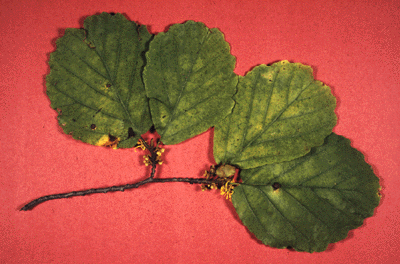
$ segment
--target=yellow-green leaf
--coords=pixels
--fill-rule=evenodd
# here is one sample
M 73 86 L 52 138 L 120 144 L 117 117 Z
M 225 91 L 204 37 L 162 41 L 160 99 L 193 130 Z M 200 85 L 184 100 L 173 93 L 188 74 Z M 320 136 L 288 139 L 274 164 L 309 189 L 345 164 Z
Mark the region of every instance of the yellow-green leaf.
M 291 160 L 302 156 L 309 152 L 312 147 L 321 145 L 325 137 L 330 134 L 336 123 L 336 116 L 334 112 L 336 101 L 329 87 L 318 81 L 314 80 L 311 67 L 296 63 L 290 63 L 286 61 L 281 61 L 270 66 L 262 65 L 256 67 L 244 77 L 239 78 L 238 91 L 234 98 L 236 102 L 233 113 L 215 126 L 214 149 L 214 157 L 218 163 L 226 163 L 238 166 L 242 168 L 252 168 L 266 164 Z

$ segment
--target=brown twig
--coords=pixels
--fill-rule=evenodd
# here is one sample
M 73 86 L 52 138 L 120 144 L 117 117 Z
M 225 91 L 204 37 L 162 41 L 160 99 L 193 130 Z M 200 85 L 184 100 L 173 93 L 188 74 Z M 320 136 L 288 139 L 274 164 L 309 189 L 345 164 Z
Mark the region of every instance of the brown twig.
M 91 189 L 79 191 L 75 191 L 67 193 L 63 193 L 51 195 L 44 196 L 34 200 L 26 205 L 19 210 L 22 211 L 27 211 L 32 209 L 36 206 L 42 203 L 50 200 L 68 198 L 76 196 L 83 196 L 92 194 L 97 193 L 103 193 L 120 191 L 123 192 L 124 190 L 136 188 L 143 185 L 150 183 L 155 183 L 178 182 L 184 182 L 192 184 L 210 184 L 210 180 L 203 178 L 164 178 L 162 179 L 154 178 L 150 177 L 142 181 L 132 184 L 128 184 L 119 186 L 115 186 L 102 188 Z

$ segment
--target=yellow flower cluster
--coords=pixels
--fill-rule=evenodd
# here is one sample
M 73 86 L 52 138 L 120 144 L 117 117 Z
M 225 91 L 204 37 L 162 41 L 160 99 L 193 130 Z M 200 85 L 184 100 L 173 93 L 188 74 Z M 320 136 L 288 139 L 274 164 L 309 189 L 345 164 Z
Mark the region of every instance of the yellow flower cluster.
M 207 180 L 211 180 L 214 179 L 215 175 L 215 167 L 213 164 L 210 168 L 210 171 L 205 171 L 204 175 L 203 175 Z M 201 187 L 202 191 L 213 189 L 217 189 L 218 187 L 215 182 L 214 183 L 208 184 L 202 184 Z
M 145 155 L 143 156 L 144 160 L 143 161 L 146 166 L 148 166 L 152 164 L 151 160 L 151 156 L 149 155 Z
M 146 166 L 152 165 L 154 161 L 158 163 L 158 165 L 162 165 L 163 162 L 161 158 L 162 154 L 165 150 L 164 148 L 160 148 L 157 143 L 157 145 L 155 146 L 153 146 L 153 140 L 150 141 L 150 145 L 149 145 L 141 139 L 140 138 L 135 148 L 139 148 L 143 150 L 149 150 L 150 152 L 150 154 L 146 155 L 143 156 L 144 160 L 145 161 L 143 161 Z M 151 153 L 155 153 L 156 154 L 155 157 L 152 157 Z
M 163 161 L 162 162 L 161 157 L 162 153 L 166 150 L 163 148 L 156 147 L 156 151 L 157 157 L 156 155 L 156 160 L 158 163 L 158 165 L 162 165 Z
M 222 165 L 217 168 L 214 165 L 210 167 L 210 171 L 206 171 L 203 176 L 207 179 L 211 181 L 211 183 L 203 184 L 201 186 L 202 191 L 214 189 L 220 189 L 220 194 L 224 196 L 226 199 L 231 200 L 234 189 L 235 186 L 240 184 L 235 182 L 235 170 L 233 166 L 229 165 Z

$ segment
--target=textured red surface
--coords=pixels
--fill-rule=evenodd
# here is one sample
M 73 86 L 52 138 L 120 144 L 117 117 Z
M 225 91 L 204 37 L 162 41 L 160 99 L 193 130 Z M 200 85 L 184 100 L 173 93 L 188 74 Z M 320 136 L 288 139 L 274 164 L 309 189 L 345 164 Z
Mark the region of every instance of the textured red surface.
M 0 170 L 0 263 L 358 263 L 396 263 L 400 256 L 400 191 L 399 159 L 400 153 L 400 101 L 399 96 L 400 70 L 400 32 L 399 1 L 236 1 L 232 0 L 162 1 L 54 1 L 0 0 L 0 138 L 1 163 Z M 351 139 L 353 146 L 363 152 L 381 180 L 383 198 L 373 217 L 367 219 L 361 228 L 351 231 L 348 238 L 329 247 L 327 252 L 308 254 L 276 249 L 260 244 L 240 222 L 231 204 L 216 192 L 201 192 L 199 187 L 181 183 L 155 184 L 122 193 L 101 194 L 47 202 L 28 212 L 17 211 L 26 203 L 39 196 L 62 192 L 134 182 L 144 178 L 148 171 L 141 163 L 142 153 L 131 150 L 114 150 L 91 146 L 77 141 L 62 133 L 45 92 L 44 77 L 50 71 L 47 62 L 49 54 L 55 50 L 55 39 L 62 36 L 66 27 L 82 27 L 84 18 L 102 11 L 123 13 L 130 19 L 149 26 L 152 33 L 164 31 L 169 25 L 190 20 L 203 21 L 208 27 L 218 27 L 225 35 L 237 60 L 236 73 L 242 75 L 256 65 L 284 59 L 311 65 L 317 78 L 331 87 L 338 101 L 337 113 L 340 120 L 334 131 Z M 178 145 L 167 147 L 165 162 L 156 177 L 198 177 L 212 162 L 212 130 Z

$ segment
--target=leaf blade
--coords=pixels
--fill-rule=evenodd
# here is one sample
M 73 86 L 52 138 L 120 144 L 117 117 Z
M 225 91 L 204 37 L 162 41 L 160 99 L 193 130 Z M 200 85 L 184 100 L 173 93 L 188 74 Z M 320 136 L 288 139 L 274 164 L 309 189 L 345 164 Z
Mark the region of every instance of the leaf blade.
M 150 117 L 149 108 L 141 75 L 144 66 L 143 53 L 151 36 L 143 26 L 139 27 L 134 23 L 129 21 L 120 14 L 111 15 L 107 13 L 88 17 L 84 23 L 85 29 L 67 29 L 64 36 L 57 40 L 57 50 L 51 54 L 49 63 L 51 71 L 46 78 L 47 93 L 51 101 L 51 108 L 59 110 L 59 122 L 65 133 L 70 134 L 75 138 L 90 144 L 116 147 L 134 147 L 139 137 L 149 129 L 152 123 Z
M 324 137 L 330 134 L 332 129 L 336 123 L 336 117 L 334 110 L 336 105 L 334 96 L 330 93 L 330 88 L 313 79 L 311 68 L 303 65 L 281 61 L 270 66 L 262 65 L 256 67 L 244 77 L 239 78 L 238 91 L 234 98 L 237 103 L 232 114 L 215 126 L 214 149 L 214 157 L 218 163 L 228 163 L 244 168 L 251 168 L 272 163 L 290 160 L 306 154 L 314 146 L 322 145 Z
M 379 180 L 374 174 L 370 166 L 366 163 L 362 154 L 350 146 L 349 140 L 331 133 L 322 146 L 314 148 L 310 153 L 303 157 L 291 161 L 267 165 L 253 169 L 241 170 L 241 176 L 244 182 L 233 190 L 232 202 L 239 216 L 247 227 L 264 243 L 273 247 L 283 248 L 290 246 L 299 251 L 324 251 L 329 244 L 344 239 L 349 231 L 362 225 L 364 218 L 372 216 L 375 208 L 379 203 Z
M 144 78 L 147 95 L 150 100 L 150 107 L 154 124 L 164 144 L 176 144 L 203 132 L 230 113 L 235 101 L 231 98 L 236 89 L 237 77 L 233 72 L 235 64 L 235 59 L 230 53 L 230 48 L 219 29 L 209 29 L 202 23 L 189 21 L 183 24 L 175 24 L 165 33 L 159 33 L 150 44 L 150 51 L 146 54 L 148 62 L 144 71 Z

